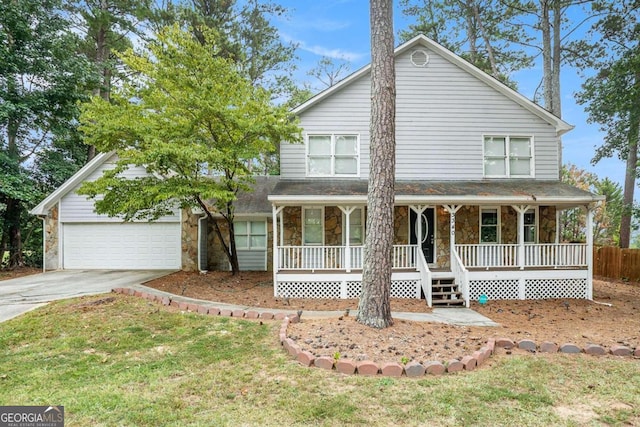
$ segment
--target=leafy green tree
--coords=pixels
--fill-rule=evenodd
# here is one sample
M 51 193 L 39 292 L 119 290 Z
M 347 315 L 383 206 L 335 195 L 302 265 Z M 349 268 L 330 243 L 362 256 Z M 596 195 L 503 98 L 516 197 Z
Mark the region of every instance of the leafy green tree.
M 202 43 L 204 39 L 204 28 L 214 29 L 219 35 L 219 48 L 216 54 L 235 62 L 239 71 L 255 85 L 259 85 L 269 90 L 276 97 L 282 96 L 281 89 L 289 87 L 295 58 L 296 45 L 283 43 L 276 27 L 272 25 L 271 19 L 283 16 L 287 13 L 287 9 L 271 1 L 247 0 L 240 2 L 236 0 L 188 0 L 180 5 L 179 20 L 191 27 L 195 37 Z
M 599 208 L 599 212 L 595 215 L 594 234 L 594 242 L 599 245 L 615 246 L 619 245 L 620 237 L 620 226 L 623 209 L 623 196 L 622 187 L 617 183 L 612 181 L 608 178 L 596 181 L 594 187 L 597 194 L 607 197 L 604 202 Z
M 598 147 L 592 161 L 596 163 L 602 159 L 617 154 L 620 159 L 626 162 L 625 180 L 623 197 L 624 203 L 620 227 L 620 247 L 625 248 L 629 247 L 632 224 L 634 193 L 638 171 L 638 157 L 640 129 L 640 0 L 626 0 L 618 2 L 599 2 L 594 5 L 606 15 L 594 26 L 594 31 L 601 35 L 599 50 L 607 52 L 607 56 L 597 64 L 598 72 L 584 82 L 581 91 L 577 96 L 578 102 L 585 105 L 585 109 L 589 115 L 588 122 L 598 123 L 605 134 L 603 145 Z
M 142 34 L 144 27 L 141 23 L 150 16 L 152 0 L 66 0 L 66 9 L 70 12 L 69 16 L 74 20 L 74 28 L 84 36 L 79 51 L 92 61 L 100 76 L 99 84 L 94 88 L 94 95 L 100 95 L 104 100 L 109 100 L 111 89 L 115 79 L 119 78 L 118 65 L 116 53 L 121 52 L 133 45 L 131 39 Z M 87 150 L 87 160 L 91 160 L 96 154 L 95 147 L 89 146 Z
M 125 220 L 140 219 L 156 219 L 178 207 L 199 207 L 209 218 L 230 262 L 234 274 L 239 271 L 234 230 L 234 201 L 239 191 L 249 191 L 252 180 L 249 164 L 262 153 L 267 152 L 282 140 L 300 141 L 300 130 L 283 107 L 274 107 L 270 102 L 270 92 L 254 85 L 237 70 L 234 62 L 219 55 L 217 32 L 207 28 L 200 29 L 205 43 L 199 42 L 189 33 L 175 25 L 160 32 L 145 52 L 139 53 L 129 50 L 119 57 L 129 72 L 137 76 L 136 80 L 112 92 L 111 103 L 95 96 L 83 109 L 81 121 L 86 142 L 105 152 L 115 150 L 118 155 L 117 166 L 95 181 L 83 184 L 80 192 L 96 199 L 96 211 L 114 216 L 122 215 Z M 133 165 L 144 166 L 149 175 L 136 179 L 127 179 L 121 174 Z M 216 214 L 226 221 L 229 233 L 225 236 Z
M 593 222 L 594 243 L 598 245 L 617 245 L 619 240 L 620 221 L 623 209 L 622 190 L 619 184 L 612 181 L 608 178 L 599 179 L 597 175 L 579 168 L 572 164 L 562 166 L 562 181 L 583 190 L 604 196 L 606 199 L 595 208 Z M 586 212 L 584 208 L 579 207 L 565 210 L 560 213 L 560 237 L 562 241 L 577 242 L 586 240 Z
M 84 58 L 76 56 L 78 38 L 69 30 L 69 24 L 62 16 L 59 2 L 55 0 L 0 1 L 0 165 L 0 197 L 2 230 L 0 253 L 10 252 L 8 267 L 18 267 L 24 265 L 22 227 L 25 222 L 25 209 L 40 196 L 34 177 L 34 168 L 40 164 L 34 160 L 45 150 L 51 147 L 55 138 L 74 128 L 78 111 L 77 102 L 83 98 L 92 76 L 91 70 Z
M 494 77 L 515 88 L 516 83 L 508 77 L 514 72 L 531 65 L 531 58 L 521 49 L 513 49 L 514 41 L 526 43 L 530 38 L 521 25 L 511 25 L 511 21 L 522 12 L 508 5 L 508 2 L 497 0 L 401 0 L 404 14 L 416 18 L 416 23 L 411 25 L 408 29 L 400 32 L 400 39 L 407 40 L 418 34 L 423 34 L 432 39 Z

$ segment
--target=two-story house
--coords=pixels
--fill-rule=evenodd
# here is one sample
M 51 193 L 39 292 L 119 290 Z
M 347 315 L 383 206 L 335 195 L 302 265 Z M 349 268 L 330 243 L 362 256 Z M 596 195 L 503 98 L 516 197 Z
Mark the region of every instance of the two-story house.
M 573 127 L 427 38 L 419 36 L 396 48 L 396 154 L 395 239 L 391 296 L 426 299 L 428 304 L 467 304 L 485 294 L 490 299 L 591 298 L 592 232 L 585 243 L 560 243 L 558 217 L 562 210 L 580 206 L 587 210 L 589 231 L 597 196 L 560 182 L 561 136 Z M 255 192 L 239 196 L 235 229 L 242 269 L 273 270 L 275 296 L 303 298 L 357 298 L 361 287 L 369 165 L 370 70 L 367 66 L 293 110 L 304 130 L 304 144 L 282 143 L 280 148 L 281 176 L 257 178 Z M 139 237 L 148 241 L 148 256 L 134 269 L 154 265 L 154 244 L 172 259 L 170 268 L 228 269 L 205 218 L 184 211 L 162 221 L 170 236 L 155 244 L 151 238 L 157 234 L 151 223 Z M 65 219 L 65 199 L 81 202 L 72 190 L 108 164 L 112 153 L 89 165 L 32 211 L 45 219 L 45 257 L 52 268 L 84 268 L 73 248 L 81 242 L 65 243 L 66 233 L 77 225 Z M 115 250 L 128 233 L 122 230 L 117 238 L 101 234 Z M 90 267 L 114 268 L 98 259 L 106 257 L 104 248 Z M 85 227 L 83 257 L 101 246 L 89 250 L 86 236 L 93 233 Z M 79 219 L 100 228 L 103 222 L 96 216 Z M 127 268 L 126 254 L 116 268 Z

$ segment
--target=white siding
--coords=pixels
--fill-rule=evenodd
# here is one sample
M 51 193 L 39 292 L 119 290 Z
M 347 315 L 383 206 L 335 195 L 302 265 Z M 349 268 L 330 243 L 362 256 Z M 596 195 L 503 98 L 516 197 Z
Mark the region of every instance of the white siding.
M 95 212 L 94 201 L 89 199 L 85 196 L 76 193 L 80 186 L 78 185 L 61 199 L 60 204 L 60 222 L 122 222 L 121 218 L 104 215 L 100 215 Z M 93 181 L 100 177 L 104 170 L 114 169 L 115 165 L 115 155 L 104 163 L 85 180 L 88 181 Z M 123 175 L 130 178 L 145 176 L 147 173 L 145 169 L 141 167 L 131 168 Z M 162 217 L 154 222 L 175 222 L 179 221 L 179 214 L 177 210 L 175 215 Z
M 430 60 L 426 67 L 415 67 L 410 60 L 411 50 L 396 58 L 397 103 L 396 122 L 396 175 L 397 179 L 474 180 L 483 179 L 482 138 L 483 134 L 534 136 L 535 179 L 558 179 L 558 139 L 552 126 L 505 96 L 433 52 L 429 50 Z M 369 167 L 369 114 L 370 102 L 369 73 L 302 113 L 300 117 L 302 126 L 306 132 L 351 132 L 361 134 L 361 178 L 367 178 Z M 288 178 L 303 178 L 305 174 L 305 146 L 284 143 L 281 147 L 281 175 Z
M 238 259 L 241 272 L 242 271 L 266 271 L 266 250 L 238 250 Z

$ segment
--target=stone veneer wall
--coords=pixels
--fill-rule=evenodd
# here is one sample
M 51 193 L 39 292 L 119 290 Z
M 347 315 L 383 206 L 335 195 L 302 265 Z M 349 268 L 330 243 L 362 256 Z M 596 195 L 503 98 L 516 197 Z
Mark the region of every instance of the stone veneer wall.
M 325 245 L 330 246 L 342 246 L 342 226 L 343 228 L 342 212 L 337 206 L 327 206 L 324 210 Z
M 207 221 L 208 230 L 207 235 L 208 240 L 207 247 L 208 249 L 207 254 L 208 270 L 217 271 L 229 271 L 229 264 L 228 259 L 212 224 Z M 226 221 L 219 219 L 217 221 L 223 235 L 224 236 L 228 236 L 228 227 Z
M 190 208 L 182 210 L 181 237 L 181 259 L 182 269 L 185 271 L 198 271 L 198 222 L 199 216 L 193 214 Z
M 438 206 L 435 210 L 436 219 L 435 217 L 436 224 L 435 255 L 436 255 L 435 262 L 437 268 L 448 268 L 450 265 L 450 214 L 442 206 Z
M 283 224 L 283 242 L 280 243 L 285 246 L 298 246 L 302 245 L 302 207 L 285 207 L 282 212 Z
M 479 243 L 479 206 L 463 206 L 456 214 L 456 225 L 455 242 L 459 244 L 475 244 Z
M 456 215 L 456 243 L 465 244 L 475 244 L 479 243 L 479 206 L 465 206 L 460 209 Z M 541 206 L 538 211 L 539 234 L 538 239 L 540 243 L 554 243 L 556 232 L 556 208 L 553 206 Z M 518 241 L 517 232 L 518 222 L 517 213 L 511 206 L 503 206 L 501 209 L 501 243 L 508 244 L 516 244 Z M 448 213 L 445 212 L 446 218 L 448 222 Z M 443 226 L 439 221 L 439 227 Z
M 394 209 L 394 245 L 405 245 L 409 244 L 409 206 L 396 206 Z
M 518 236 L 517 232 L 518 228 L 518 214 L 512 207 L 508 206 L 503 206 L 501 209 L 501 243 L 506 244 L 518 244 Z
M 54 270 L 59 268 L 59 226 L 58 207 L 57 205 L 50 209 L 44 221 L 44 228 L 45 232 L 44 239 L 45 239 L 44 246 L 44 266 L 45 270 Z
M 539 243 L 555 243 L 556 235 L 556 206 L 541 206 L 539 209 Z
M 227 271 L 230 269 L 228 259 L 217 235 L 213 227 L 209 225 L 209 221 L 206 222 L 208 228 L 207 235 L 207 270 L 216 271 Z M 272 220 L 270 217 L 265 219 L 267 224 L 267 271 L 273 271 L 273 231 Z M 222 219 L 218 219 L 218 224 L 224 236 L 228 237 L 228 227 L 226 221 Z

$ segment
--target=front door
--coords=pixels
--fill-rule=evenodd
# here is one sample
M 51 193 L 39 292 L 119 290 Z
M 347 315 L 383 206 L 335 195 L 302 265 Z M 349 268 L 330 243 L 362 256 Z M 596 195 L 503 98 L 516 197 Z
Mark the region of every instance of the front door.
M 421 247 L 427 263 L 434 264 L 435 244 L 434 240 L 435 222 L 434 208 L 427 208 L 421 215 L 422 227 L 421 231 L 422 235 L 418 238 L 419 230 L 417 218 L 419 217 L 416 212 L 410 209 L 410 244 L 417 244 Z

